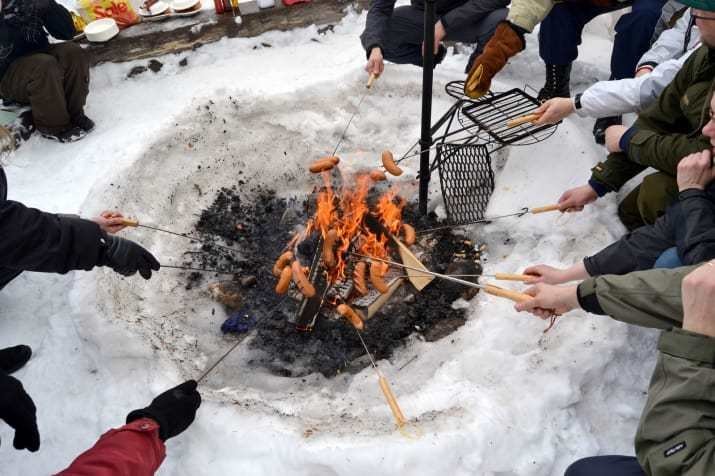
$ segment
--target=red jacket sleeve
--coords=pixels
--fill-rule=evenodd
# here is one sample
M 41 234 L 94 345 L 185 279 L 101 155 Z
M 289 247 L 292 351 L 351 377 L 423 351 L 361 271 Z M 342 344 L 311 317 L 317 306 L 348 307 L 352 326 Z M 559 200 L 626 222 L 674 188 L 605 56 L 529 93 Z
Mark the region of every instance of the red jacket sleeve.
M 151 419 L 144 418 L 132 422 L 120 428 L 111 430 L 102 435 L 93 447 L 76 458 L 68 468 L 57 474 L 60 476 L 143 476 L 154 475 L 165 457 L 165 444 L 159 437 L 159 425 Z

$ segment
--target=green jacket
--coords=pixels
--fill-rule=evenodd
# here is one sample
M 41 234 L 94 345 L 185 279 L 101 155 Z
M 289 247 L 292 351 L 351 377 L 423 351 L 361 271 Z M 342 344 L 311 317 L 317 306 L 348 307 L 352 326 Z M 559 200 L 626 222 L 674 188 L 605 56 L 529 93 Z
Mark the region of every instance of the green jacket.
M 650 166 L 675 178 L 678 162 L 689 154 L 701 151 L 709 147 L 709 139 L 702 134 L 702 128 L 709 119 L 709 101 L 715 77 L 715 51 L 702 46 L 690 57 L 668 87 L 662 92 L 657 101 L 641 113 L 633 126 L 628 129 L 621 140 L 621 147 L 624 152 L 610 154 L 606 160 L 597 164 L 592 170 L 592 180 L 604 185 L 610 191 L 617 191 L 629 180 Z
M 659 339 L 657 364 L 650 383 L 647 400 L 635 439 L 636 455 L 641 466 L 648 476 L 705 476 L 715 474 L 715 339 L 679 329 L 682 322 L 681 282 L 684 277 L 696 267 L 692 266 L 668 270 L 659 269 L 637 272 L 619 276 L 607 275 L 588 279 L 580 285 L 578 291 L 579 301 L 584 309 L 610 315 L 620 321 L 643 326 L 665 329 Z

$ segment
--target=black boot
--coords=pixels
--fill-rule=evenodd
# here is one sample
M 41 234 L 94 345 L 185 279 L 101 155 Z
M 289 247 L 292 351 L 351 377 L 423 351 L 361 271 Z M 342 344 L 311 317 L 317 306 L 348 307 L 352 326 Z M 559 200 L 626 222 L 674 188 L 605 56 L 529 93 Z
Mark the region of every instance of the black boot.
M 40 130 L 41 135 L 46 138 L 52 140 L 62 143 L 69 143 L 78 141 L 84 138 L 87 134 L 87 132 L 78 126 L 72 126 L 62 131 L 58 132 L 46 131 Z
M 622 116 L 610 116 L 608 117 L 600 118 L 595 121 L 593 129 L 593 133 L 596 144 L 605 145 L 605 132 L 607 128 L 613 125 L 622 125 Z
M 83 113 L 73 119 L 72 122 L 73 125 L 78 127 L 87 133 L 92 132 L 95 127 L 95 123 Z
M 555 97 L 570 97 L 570 90 L 569 86 L 570 80 L 571 64 L 564 65 L 546 65 L 546 73 L 545 84 L 539 92 L 537 98 L 540 103 Z
M 1 349 L 0 350 L 0 370 L 8 374 L 11 374 L 23 367 L 31 357 L 32 352 L 30 347 L 25 345 L 19 345 L 17 346 Z

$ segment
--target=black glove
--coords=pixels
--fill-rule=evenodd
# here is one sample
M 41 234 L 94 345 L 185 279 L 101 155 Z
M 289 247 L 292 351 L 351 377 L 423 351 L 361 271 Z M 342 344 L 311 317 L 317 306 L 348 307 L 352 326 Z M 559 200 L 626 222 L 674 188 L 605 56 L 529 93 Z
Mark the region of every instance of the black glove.
M 27 449 L 32 452 L 36 452 L 39 449 L 40 443 L 39 433 L 36 421 L 36 408 L 31 398 L 25 391 L 20 381 L 0 371 L 0 419 L 4 420 L 8 425 L 15 429 L 15 433 L 13 444 L 16 449 Z
M 157 271 L 160 269 L 160 264 L 149 251 L 132 241 L 112 235 L 105 235 L 104 240 L 106 245 L 102 264 L 110 267 L 116 272 L 125 276 L 132 276 L 138 271 L 144 279 L 150 279 L 152 274 L 152 270 Z
M 148 407 L 130 412 L 125 422 L 129 423 L 140 418 L 149 418 L 157 422 L 160 426 L 159 433 L 160 438 L 164 441 L 181 433 L 194 421 L 196 412 L 201 403 L 201 397 L 197 390 L 197 381 L 189 380 L 157 396 Z

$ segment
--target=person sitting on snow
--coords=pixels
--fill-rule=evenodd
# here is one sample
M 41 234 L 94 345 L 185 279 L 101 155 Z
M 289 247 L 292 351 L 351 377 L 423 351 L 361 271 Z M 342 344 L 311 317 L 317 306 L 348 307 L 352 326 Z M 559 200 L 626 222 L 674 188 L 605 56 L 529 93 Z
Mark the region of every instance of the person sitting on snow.
M 0 290 L 24 271 L 48 272 L 64 274 L 71 270 L 89 270 L 97 266 L 106 266 L 125 276 L 130 276 L 139 272 L 144 279 L 150 279 L 153 271 L 159 270 L 160 265 L 151 253 L 132 241 L 111 235 L 124 228 L 121 214 L 106 212 L 93 221 L 78 218 L 73 216 L 52 214 L 29 208 L 20 203 L 7 199 L 7 183 L 4 171 L 0 165 Z
M 61 142 L 71 142 L 81 139 L 94 128 L 94 122 L 85 115 L 84 108 L 89 89 L 89 58 L 79 45 L 71 42 L 50 45 L 45 30 L 59 40 L 71 40 L 76 33 L 71 14 L 53 0 L 2 0 L 0 12 L 0 95 L 3 99 L 31 105 L 35 126 L 43 136 Z
M 618 116 L 628 113 L 638 113 L 654 103 L 665 88 L 670 84 L 685 62 L 696 49 L 701 46 L 699 31 L 688 9 L 672 28 L 665 30 L 639 61 L 635 78 L 597 82 L 581 93 L 572 98 L 552 98 L 543 103 L 535 112 L 541 116 L 533 123 L 537 125 L 555 124 L 574 113 L 582 117 L 598 117 Z
M 700 266 L 642 271 L 622 276 L 609 275 L 589 279 L 577 286 L 555 286 L 540 284 L 526 291 L 534 299 L 515 305 L 517 310 L 531 312 L 542 318 L 563 314 L 579 307 L 594 314 L 608 315 L 623 322 L 663 330 L 658 341 L 658 359 L 649 387 L 648 396 L 635 438 L 636 457 L 608 455 L 585 458 L 577 461 L 566 470 L 565 476 L 638 476 L 671 475 L 708 476 L 715 470 L 715 338 L 715 261 L 710 261 Z
M 411 4 L 395 8 L 395 0 L 375 0 L 370 3 L 365 29 L 360 38 L 368 59 L 365 69 L 370 74 L 381 75 L 384 69 L 384 59 L 399 64 L 411 64 L 421 66 L 423 61 L 424 7 L 424 0 L 412 0 Z M 435 4 L 435 12 L 437 19 L 434 29 L 434 44 L 435 64 L 439 64 L 446 54 L 446 48 L 441 44 L 442 40 L 477 44 L 471 59 L 481 53 L 485 44 L 493 34 L 498 23 L 506 17 L 509 0 L 437 0 Z
M 465 94 L 473 98 L 481 97 L 489 91 L 493 77 L 506 65 L 507 61 L 525 48 L 525 34 L 533 31 L 537 24 L 541 23 L 539 35 L 539 52 L 546 66 L 546 80 L 537 97 L 541 101 L 556 97 L 570 97 L 569 89 L 571 65 L 578 55 L 578 47 L 584 26 L 596 16 L 632 6 L 632 11 L 621 16 L 615 28 L 616 32 L 611 59 L 611 80 L 633 77 L 638 59 L 649 49 L 654 30 L 659 21 L 665 0 L 578 0 L 559 2 L 552 0 L 512 0 L 507 20 L 499 25 L 481 54 L 472 62 L 465 84 Z M 593 134 L 602 134 L 606 124 L 598 121 Z
M 606 139 L 607 148 L 610 153 L 605 161 L 596 165 L 587 184 L 567 190 L 559 199 L 560 211 L 581 211 L 585 205 L 610 192 L 618 191 L 624 184 L 650 166 L 659 171 L 646 176 L 640 185 L 624 198 L 619 205 L 618 212 L 620 219 L 630 231 L 646 224 L 653 224 L 664 212 L 668 205 L 677 199 L 678 190 L 675 177 L 678 161 L 690 154 L 711 147 L 709 138 L 701 132 L 708 121 L 708 113 L 715 75 L 715 0 L 683 0 L 686 4 L 701 5 L 701 9 L 693 9 L 693 16 L 696 20 L 703 45 L 693 53 L 655 103 L 640 114 L 633 127 L 613 126 L 608 129 Z

